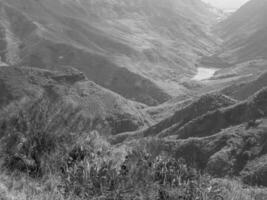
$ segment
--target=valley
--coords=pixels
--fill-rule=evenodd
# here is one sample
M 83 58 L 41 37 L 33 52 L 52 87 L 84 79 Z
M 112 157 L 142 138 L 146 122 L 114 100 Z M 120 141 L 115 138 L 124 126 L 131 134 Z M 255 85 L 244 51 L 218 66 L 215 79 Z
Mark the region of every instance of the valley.
M 78 200 L 90 199 L 95 200 L 214 200 L 220 198 L 224 200 L 267 200 L 267 54 L 266 36 L 267 32 L 266 14 L 267 0 L 250 0 L 234 13 L 227 13 L 199 0 L 22 0 L 0 0 L 0 164 L 2 171 L 0 175 L 0 199 L 9 200 L 35 200 L 39 199 Z

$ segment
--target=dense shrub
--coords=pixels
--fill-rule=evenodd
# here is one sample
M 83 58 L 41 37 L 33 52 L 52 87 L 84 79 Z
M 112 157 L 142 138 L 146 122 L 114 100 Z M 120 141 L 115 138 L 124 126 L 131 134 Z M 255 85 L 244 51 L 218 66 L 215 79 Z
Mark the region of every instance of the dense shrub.
M 66 136 L 64 135 L 56 135 L 48 129 L 48 117 L 46 108 L 40 105 L 33 111 L 30 107 L 28 111 L 22 111 L 18 112 L 18 114 L 6 117 L 5 121 L 2 122 L 1 131 L 1 137 L 0 141 L 1 145 L 0 154 L 3 161 L 3 167 L 11 171 L 17 170 L 28 174 L 35 177 L 40 177 L 44 173 L 46 173 L 45 170 L 50 170 L 50 166 L 45 166 L 50 163 L 51 156 L 50 155 L 60 151 L 60 150 L 65 143 L 64 141 Z
M 199 199 L 213 199 L 210 181 L 210 177 L 202 175 L 195 169 L 187 166 L 183 159 L 176 159 L 163 154 L 157 156 L 153 156 L 144 149 L 132 150 L 125 155 L 122 161 L 119 161 L 114 158 L 106 145 L 95 147 L 98 143 L 98 139 L 92 139 L 92 134 L 87 141 L 83 139 L 83 143 L 78 148 L 77 146 L 71 151 L 66 159 L 66 163 L 61 175 L 62 183 L 59 187 L 66 198 L 70 195 L 74 194 L 82 198 L 95 199 L 107 199 L 111 200 L 128 199 L 157 199 L 161 200 L 174 199 L 194 200 Z M 118 161 L 121 165 L 116 165 Z
M 51 195 L 55 195 L 55 199 L 61 199 L 130 200 L 221 200 L 225 197 L 230 200 L 232 195 L 236 195 L 233 191 L 226 193 L 228 185 L 223 190 L 221 185 L 216 183 L 208 176 L 199 172 L 198 170 L 189 165 L 181 158 L 175 158 L 169 153 L 164 152 L 158 143 L 161 140 L 149 141 L 138 141 L 133 145 L 124 144 L 115 146 L 110 145 L 107 141 L 96 132 L 80 134 L 55 134 L 48 129 L 47 122 L 47 117 L 46 110 L 40 107 L 39 112 L 20 112 L 17 116 L 12 116 L 7 120 L 1 124 L 1 158 L 3 161 L 2 169 L 8 169 L 9 173 L 18 172 L 22 177 L 33 178 L 32 182 L 38 180 L 46 186 L 41 192 L 44 194 L 50 191 Z M 245 199 L 250 193 L 243 194 L 239 192 L 239 199 Z M 51 180 L 52 183 L 47 184 L 47 180 Z M 42 194 L 32 190 L 35 192 L 42 196 Z M 26 189 L 28 192 L 33 189 Z

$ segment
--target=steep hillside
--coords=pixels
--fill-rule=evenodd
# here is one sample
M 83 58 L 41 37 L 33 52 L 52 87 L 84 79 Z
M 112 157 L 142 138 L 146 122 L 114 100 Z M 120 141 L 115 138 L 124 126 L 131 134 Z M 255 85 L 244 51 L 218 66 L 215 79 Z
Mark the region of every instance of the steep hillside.
M 161 139 L 150 139 L 147 146 L 155 152 L 168 152 L 168 154 L 178 158 L 183 158 L 189 164 L 208 172 L 212 175 L 218 177 L 224 177 L 228 175 L 231 177 L 240 177 L 246 184 L 267 186 L 266 177 L 266 161 L 267 137 L 266 133 L 267 127 L 266 119 L 261 119 L 262 123 L 257 126 L 248 128 L 246 123 L 235 126 L 219 131 L 218 133 L 211 136 L 204 137 L 198 138 L 200 137 L 189 138 L 185 140 Z
M 55 72 L 25 67 L 0 67 L 0 90 L 1 94 L 0 99 L 1 127 L 17 126 L 15 122 L 20 120 L 21 116 L 27 120 L 32 121 L 41 119 L 41 123 L 50 131 L 54 133 L 73 132 L 78 133 L 86 131 L 98 130 L 102 134 L 107 135 L 136 130 L 146 124 L 144 114 L 138 109 L 144 106 L 130 101 L 129 101 L 118 95 L 101 87 L 90 81 L 80 72 L 69 68 L 63 72 Z M 4 130 L 1 130 L 1 134 L 3 135 Z
M 267 24 L 266 20 L 267 14 L 266 15 L 267 4 L 267 0 L 251 0 L 246 4 L 239 9 L 238 11 L 222 22 L 216 27 L 216 31 L 225 41 L 222 51 L 219 54 L 220 57 L 226 60 L 231 63 L 238 63 L 250 60 L 262 59 L 266 59 L 267 51 Z
M 218 109 L 214 111 L 209 112 L 204 115 L 197 117 L 188 123 L 181 127 L 177 129 L 171 129 L 163 131 L 162 135 L 177 135 L 177 138 L 184 139 L 191 137 L 203 137 L 211 135 L 216 133 L 225 128 L 243 123 L 252 121 L 252 122 L 258 118 L 266 117 L 267 112 L 266 108 L 267 100 L 266 102 L 267 89 L 265 88 L 260 91 L 245 101 L 229 107 Z
M 88 51 L 84 49 L 85 47 L 80 46 L 70 39 L 64 37 L 64 34 L 54 33 L 53 30 L 47 29 L 27 15 L 26 13 L 20 12 L 16 9 L 0 2 L 2 9 L 2 15 L 3 37 L 1 41 L 4 43 L 2 53 L 2 62 L 10 64 L 27 65 L 34 67 L 45 68 L 49 68 L 58 69 L 59 67 L 73 64 L 76 68 L 84 72 L 90 79 L 103 86 L 113 90 L 129 98 L 136 99 L 150 105 L 154 105 L 163 102 L 170 97 L 153 83 L 147 79 L 115 64 L 105 55 L 101 55 L 96 51 Z M 58 24 L 54 25 L 57 27 L 65 26 Z M 55 18 L 54 23 L 58 22 Z M 69 28 L 71 29 L 76 30 L 76 28 Z M 42 20 L 46 20 L 45 16 Z M 89 37 L 89 33 L 85 33 Z M 77 38 L 81 38 L 78 34 Z M 83 40 L 82 44 L 86 44 Z M 92 45 L 88 44 L 89 48 Z M 143 86 L 139 87 L 141 83 Z
M 198 0 L 187 1 L 183 0 L 176 1 L 172 0 L 164 1 L 140 0 L 133 3 L 129 0 L 108 1 L 104 0 L 98 1 L 92 0 L 88 1 L 46 0 L 42 1 L 30 0 L 13 0 L 7 1 L 1 0 L 1 35 L 3 43 L 1 54 L 2 61 L 11 64 L 21 63 L 37 67 L 45 67 L 71 64 L 95 82 L 124 96 L 151 105 L 155 105 L 166 101 L 169 97 L 178 95 L 183 87 L 179 84 L 184 78 L 192 76 L 195 71 L 195 64 L 201 55 L 211 55 L 216 44 L 209 32 L 209 27 L 215 21 L 216 17 L 209 7 Z
M 251 81 L 245 81 L 241 83 L 235 84 L 225 88 L 221 91 L 224 94 L 238 100 L 244 100 L 255 93 L 256 92 L 263 88 L 267 86 L 267 73 L 263 73 L 263 74 Z
M 174 113 L 174 115 L 164 120 L 152 127 L 144 131 L 144 136 L 153 136 L 157 135 L 163 131 L 163 130 L 168 129 L 170 128 L 172 131 L 181 127 L 189 122 L 194 119 L 210 111 L 218 109 L 223 107 L 227 107 L 236 103 L 236 102 L 228 97 L 221 95 L 213 94 L 209 94 L 201 97 L 197 100 L 188 105 Z

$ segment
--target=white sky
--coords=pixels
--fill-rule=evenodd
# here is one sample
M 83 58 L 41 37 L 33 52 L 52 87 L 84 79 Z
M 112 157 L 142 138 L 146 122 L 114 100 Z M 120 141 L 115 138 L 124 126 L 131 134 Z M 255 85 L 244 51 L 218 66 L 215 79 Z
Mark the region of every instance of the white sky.
M 242 6 L 242 5 L 248 1 L 249 0 L 204 0 L 202 1 L 207 2 L 214 6 L 218 8 L 225 9 L 237 9 Z

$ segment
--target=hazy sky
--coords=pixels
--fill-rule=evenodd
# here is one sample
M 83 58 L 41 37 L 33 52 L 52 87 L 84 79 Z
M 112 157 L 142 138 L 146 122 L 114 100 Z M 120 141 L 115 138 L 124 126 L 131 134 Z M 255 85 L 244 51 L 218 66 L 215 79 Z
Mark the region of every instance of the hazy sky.
M 237 9 L 241 6 L 246 2 L 249 0 L 202 0 L 209 3 L 216 7 L 223 9 Z

